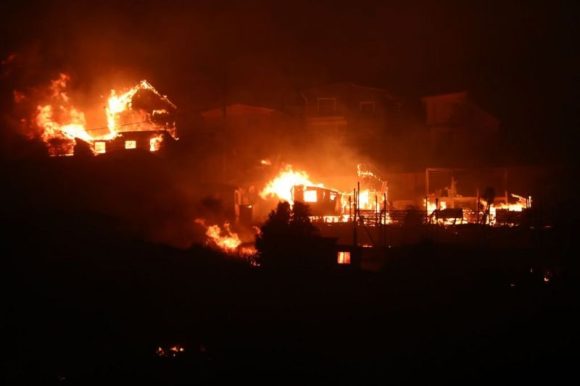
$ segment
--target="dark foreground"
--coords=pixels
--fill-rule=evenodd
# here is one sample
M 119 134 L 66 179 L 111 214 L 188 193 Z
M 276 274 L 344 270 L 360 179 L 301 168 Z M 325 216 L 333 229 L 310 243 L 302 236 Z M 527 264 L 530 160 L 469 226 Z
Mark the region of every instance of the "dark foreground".
M 352 270 L 267 272 L 233 261 L 200 247 L 184 251 L 121 237 L 100 220 L 63 214 L 54 222 L 11 219 L 2 241 L 2 318 L 0 327 L 2 342 L 1 384 L 213 384 L 227 380 L 268 382 L 272 384 L 321 383 L 327 381 L 394 384 L 425 382 L 505 384 L 545 381 L 550 384 L 577 379 L 576 363 L 579 340 L 579 273 L 575 247 L 570 242 L 571 229 L 539 231 L 537 245 L 523 250 L 447 247 L 426 242 L 393 250 L 383 271 L 372 273 Z M 183 352 L 172 353 L 170 346 L 183 347 Z
M 0 250 L 0 353 L 0 385 L 87 384 L 217 384 L 225 381 L 282 384 L 322 384 L 334 381 L 351 384 L 475 383 L 492 384 L 559 383 L 576 384 L 580 318 L 578 302 L 580 291 L 576 221 L 569 221 L 568 213 L 550 229 L 537 228 L 526 243 L 503 244 L 480 242 L 475 246 L 451 246 L 410 237 L 413 242 L 391 248 L 377 273 L 352 270 L 302 270 L 270 271 L 256 269 L 203 248 L 175 249 L 142 240 L 155 240 L 180 245 L 191 237 L 194 217 L 218 220 L 225 205 L 201 205 L 200 189 L 214 190 L 177 161 L 136 154 L 130 157 L 99 157 L 84 159 L 61 159 L 3 164 L 1 219 L 3 228 Z M 223 187 L 229 198 L 232 189 Z

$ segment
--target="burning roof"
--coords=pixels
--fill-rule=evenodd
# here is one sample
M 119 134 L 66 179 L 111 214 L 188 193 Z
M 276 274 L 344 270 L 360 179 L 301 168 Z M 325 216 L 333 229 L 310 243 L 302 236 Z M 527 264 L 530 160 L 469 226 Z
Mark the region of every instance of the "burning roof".
M 129 133 L 146 132 L 147 148 L 152 151 L 158 150 L 163 139 L 165 133 L 177 140 L 174 115 L 177 108 L 166 96 L 161 94 L 147 81 L 143 80 L 133 87 L 127 90 L 120 91 L 111 89 L 103 114 L 106 121 L 106 126 L 89 128 L 85 113 L 75 105 L 67 90 L 71 78 L 66 74 L 60 74 L 58 78 L 51 81 L 47 95 L 37 106 L 32 124 L 35 128 L 35 137 L 40 138 L 46 145 L 51 156 L 66 156 L 73 155 L 76 143 L 79 139 L 90 144 L 94 154 L 106 152 L 106 143 L 125 136 Z M 132 149 L 137 147 L 137 139 L 131 138 L 125 141 L 124 148 Z

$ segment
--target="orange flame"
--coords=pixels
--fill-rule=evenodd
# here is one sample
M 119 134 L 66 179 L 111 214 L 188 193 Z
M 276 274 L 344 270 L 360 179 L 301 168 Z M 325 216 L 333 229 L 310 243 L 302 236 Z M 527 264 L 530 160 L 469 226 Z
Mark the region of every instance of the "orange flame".
M 287 165 L 275 178 L 268 183 L 260 193 L 260 196 L 265 199 L 271 197 L 275 197 L 283 201 L 293 204 L 292 193 L 293 187 L 298 185 L 313 186 L 317 186 L 322 187 L 322 184 L 316 184 L 311 181 L 307 173 L 303 171 L 294 171 L 291 165 Z
M 206 234 L 212 242 L 225 251 L 230 253 L 234 252 L 241 243 L 241 241 L 236 233 L 232 233 L 229 226 L 229 222 L 224 224 L 224 228 L 223 233 L 221 228 L 217 225 L 212 225 L 207 228 Z
M 173 103 L 168 100 L 166 96 L 162 95 L 146 80 L 142 80 L 138 84 L 122 94 L 118 94 L 117 90 L 112 90 L 106 108 L 107 122 L 107 126 L 112 137 L 116 136 L 118 133 L 126 131 L 146 131 L 156 129 L 154 124 L 152 124 L 150 114 L 143 111 L 139 111 L 133 110 L 133 98 L 139 91 L 146 90 L 153 93 L 159 98 L 174 108 L 177 108 Z M 129 111 L 132 113 L 131 121 L 123 124 L 120 120 L 122 114 Z M 173 138 L 177 139 L 174 126 L 166 126 L 162 128 L 167 131 Z M 152 117 L 162 115 L 169 113 L 164 109 L 156 109 L 151 112 Z
M 101 154 L 106 152 L 106 145 L 103 141 L 115 139 L 121 132 L 136 131 L 168 132 L 173 138 L 177 139 L 174 124 L 165 123 L 160 125 L 152 120 L 154 117 L 158 121 L 170 113 L 164 109 L 153 110 L 150 114 L 143 110 L 134 110 L 132 105 L 134 96 L 141 90 L 148 90 L 172 107 L 176 108 L 166 97 L 158 93 L 153 86 L 144 80 L 124 93 L 119 94 L 116 90 L 112 90 L 105 109 L 108 133 L 103 135 L 91 135 L 86 128 L 85 114 L 74 107 L 66 90 L 71 77 L 65 74 L 60 74 L 58 78 L 50 82 L 48 101 L 38 106 L 34 122 L 40 130 L 39 138 L 48 145 L 49 154 L 53 156 L 64 155 L 73 155 L 77 138 L 92 144 L 94 154 Z M 163 137 L 159 134 L 150 138 L 149 150 L 153 152 L 159 150 Z
M 152 152 L 155 152 L 159 150 L 163 141 L 163 139 L 164 139 L 162 134 L 158 134 L 150 138 L 150 149 L 148 149 Z
M 201 219 L 196 219 L 195 222 L 205 227 L 206 227 L 206 235 L 208 238 L 208 244 L 218 248 L 219 249 L 228 254 L 236 254 L 242 256 L 250 256 L 256 253 L 255 247 L 241 247 L 242 242 L 237 233 L 231 231 L 230 225 L 228 222 L 224 223 L 223 229 L 216 225 L 206 226 L 205 221 Z
M 497 203 L 491 204 L 489 209 L 490 217 L 490 224 L 495 226 L 497 215 L 497 210 L 507 210 L 511 212 L 522 212 L 524 209 L 531 208 L 531 196 L 527 198 L 512 194 L 512 196 L 518 198 L 518 201 L 514 203 Z
M 293 170 L 292 165 L 288 165 L 281 170 L 277 176 L 267 183 L 260 193 L 260 196 L 265 199 L 270 197 L 274 197 L 293 205 L 293 189 L 295 186 L 316 187 L 324 187 L 325 185 L 321 183 L 314 183 L 305 171 L 299 171 Z M 322 219 L 326 222 L 342 222 L 349 221 L 350 217 L 347 213 L 350 209 L 350 205 L 358 204 L 358 209 L 363 210 L 374 210 L 378 213 L 383 209 L 383 192 L 367 189 L 360 189 L 358 196 L 358 203 L 352 193 L 345 193 L 335 189 L 330 189 L 340 193 L 341 197 L 340 207 L 341 206 L 342 214 L 335 216 L 323 216 Z M 313 189 L 304 189 L 304 193 L 303 198 L 305 203 L 313 204 L 318 202 L 317 190 Z M 359 176 L 361 174 L 359 166 Z M 372 174 L 367 174 L 366 178 Z M 373 177 L 379 179 L 374 174 Z
M 116 90 L 111 90 L 110 97 L 108 98 L 106 110 L 107 120 L 107 126 L 111 137 L 116 136 L 120 130 L 120 126 L 119 118 L 120 114 L 132 108 L 132 102 L 133 98 L 138 91 L 143 88 L 140 84 L 147 82 L 143 81 L 141 83 L 127 91 L 119 95 L 118 95 Z
M 72 155 L 74 150 L 75 140 L 77 138 L 87 141 L 92 141 L 92 138 L 85 128 L 85 117 L 83 113 L 79 111 L 70 103 L 70 99 L 65 90 L 70 79 L 67 74 L 60 74 L 58 79 L 51 82 L 49 103 L 38 106 L 35 121 L 36 124 L 41 130 L 40 138 L 48 145 L 50 155 Z

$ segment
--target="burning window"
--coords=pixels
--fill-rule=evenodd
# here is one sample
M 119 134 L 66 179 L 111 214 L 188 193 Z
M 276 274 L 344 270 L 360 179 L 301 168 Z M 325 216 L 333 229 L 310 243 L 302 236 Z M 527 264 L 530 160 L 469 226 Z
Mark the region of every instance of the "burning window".
M 308 190 L 304 191 L 304 202 L 317 202 L 317 191 L 315 190 Z
M 106 142 L 102 141 L 98 141 L 94 143 L 94 150 L 96 154 L 102 154 L 106 153 Z
M 163 140 L 163 136 L 160 134 L 150 138 L 150 150 L 151 152 L 155 152 L 159 150 L 161 146 L 161 144 Z
M 125 141 L 125 149 L 136 149 L 136 141 L 134 140 L 129 140 Z
M 349 251 L 339 251 L 337 254 L 337 263 L 343 265 L 349 265 L 351 262 L 351 255 Z

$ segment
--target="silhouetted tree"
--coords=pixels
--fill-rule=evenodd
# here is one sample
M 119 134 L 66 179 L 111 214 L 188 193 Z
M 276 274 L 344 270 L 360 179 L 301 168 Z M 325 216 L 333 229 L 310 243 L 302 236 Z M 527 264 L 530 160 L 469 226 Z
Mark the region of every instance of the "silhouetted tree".
M 424 221 L 424 213 L 417 208 L 413 206 L 406 207 L 405 214 L 403 220 L 403 226 L 408 227 L 414 227 L 422 225 Z
M 76 140 L 75 138 L 74 152 L 74 156 L 78 158 L 80 157 L 85 158 L 89 158 L 93 156 L 93 155 L 90 144 L 82 140 L 77 138 Z
M 285 267 L 310 265 L 309 259 L 316 253 L 320 245 L 320 239 L 317 228 L 311 222 L 309 216 L 310 212 L 308 206 L 297 201 L 292 208 L 288 202 L 280 202 L 275 210 L 270 213 L 266 221 L 261 228 L 261 232 L 256 241 L 256 246 L 259 252 L 259 262 L 264 266 L 283 266 Z

